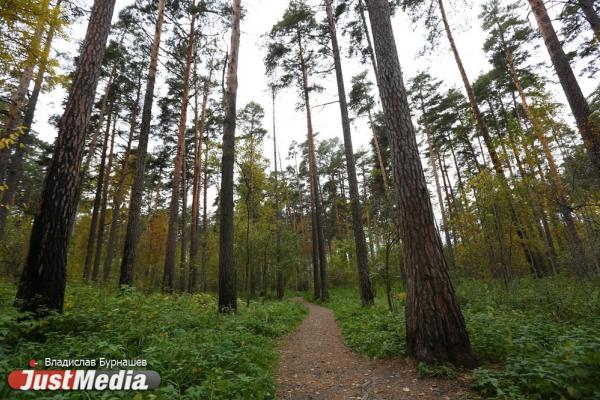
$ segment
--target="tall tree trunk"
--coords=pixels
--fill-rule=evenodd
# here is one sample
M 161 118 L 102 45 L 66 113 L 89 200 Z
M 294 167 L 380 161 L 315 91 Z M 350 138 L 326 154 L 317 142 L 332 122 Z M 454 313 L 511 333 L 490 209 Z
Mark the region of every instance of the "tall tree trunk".
M 105 136 L 104 137 L 97 179 L 91 219 L 86 250 L 86 254 L 84 264 L 83 278 L 86 282 L 88 280 L 92 271 L 92 266 L 94 251 L 94 246 L 96 242 L 96 236 L 98 229 L 98 220 L 101 203 L 107 153 L 108 146 L 110 137 L 112 117 L 112 105 L 110 112 L 109 110 L 106 126 Z
M 325 0 L 334 60 L 335 65 L 343 134 L 346 163 L 349 184 L 349 188 L 352 218 L 352 226 L 354 235 L 358 268 L 359 281 L 360 285 L 361 299 L 363 305 L 371 305 L 374 301 L 374 296 L 369 275 L 367 247 L 363 224 L 363 215 L 362 208 L 360 204 L 355 162 L 347 103 L 340 52 L 337 37 L 335 22 L 332 10 L 332 0 Z
M 367 49 L 371 59 L 371 63 L 376 80 L 377 86 L 379 91 L 379 80 L 376 56 L 373 48 L 370 31 L 369 31 L 365 13 L 365 7 L 362 0 L 359 0 L 358 5 L 364 35 L 367 41 Z M 379 165 L 382 175 L 386 196 L 389 192 L 389 187 L 387 174 L 384 163 L 378 138 L 376 132 L 371 110 L 368 110 L 368 116 L 371 129 L 373 134 L 373 138 L 376 149 Z M 387 135 L 387 127 L 385 127 L 386 133 Z
M 311 215 L 311 250 L 313 269 L 313 279 L 314 295 L 315 299 L 321 299 L 321 290 L 319 262 L 319 251 L 317 227 L 315 207 L 314 200 L 314 196 L 312 196 L 312 177 L 309 177 L 309 185 L 311 189 L 310 203 Z
M 119 285 L 133 286 L 135 260 L 140 233 L 140 218 L 145 179 L 146 157 L 152 117 L 152 107 L 154 99 L 154 91 L 163 22 L 166 0 L 159 0 L 157 20 L 151 51 L 151 55 L 146 84 L 143 109 L 136 157 L 135 168 L 130 198 L 128 219 L 124 243 L 124 250 L 120 268 Z
M 220 230 L 219 253 L 219 295 L 218 304 L 219 312 L 225 313 L 237 310 L 237 296 L 234 257 L 233 234 L 234 226 L 233 221 L 234 213 L 233 190 L 233 178 L 235 155 L 234 145 L 236 124 L 236 105 L 238 82 L 237 75 L 240 41 L 241 0 L 233 0 L 233 7 L 230 50 L 227 75 L 227 87 L 225 93 L 225 110 L 223 132 L 222 170 L 220 200 Z
M 59 131 L 52 160 L 49 166 L 43 187 L 40 209 L 34 220 L 30 240 L 28 254 L 16 296 L 18 305 L 22 310 L 38 312 L 43 308 L 62 312 L 66 282 L 66 272 L 67 254 L 72 225 L 77 208 L 78 198 L 79 175 L 85 142 L 85 134 L 89 122 L 114 8 L 115 0 L 96 0 L 92 8 L 87 30 L 63 115 L 59 123 Z
M 252 167 L 250 164 L 249 172 L 246 180 L 247 192 L 245 197 L 246 209 L 246 215 L 247 219 L 246 224 L 245 247 L 246 251 L 245 258 L 245 267 L 246 299 L 246 306 L 249 306 L 252 293 L 252 284 L 251 255 L 250 234 L 253 216 L 254 218 L 253 210 L 254 180 Z M 254 124 L 251 122 L 250 129 L 250 151 L 251 157 L 253 156 L 255 151 L 254 140 Z
M 208 139 L 205 145 L 204 156 L 203 179 L 203 210 L 201 238 L 201 250 L 202 250 L 200 262 L 200 272 L 201 288 L 202 292 L 207 292 L 207 272 L 208 252 L 207 254 L 208 246 L 208 211 L 207 207 L 208 183 L 208 158 L 209 154 L 208 149 L 209 142 Z
M 37 21 L 28 50 L 28 55 L 16 89 L 12 96 L 6 119 L 4 123 L 4 128 L 0 138 L 9 139 L 15 136 L 13 140 L 21 133 L 16 131 L 21 118 L 21 113 L 28 91 L 29 86 L 33 76 L 34 69 L 40 60 L 40 45 L 46 24 L 48 18 L 42 17 Z M 10 155 L 10 148 L 0 149 L 0 183 L 5 183 L 5 176 L 8 166 Z M 41 6 L 45 13 L 49 6 L 49 0 L 43 0 Z
M 194 98 L 195 103 L 194 112 L 195 141 L 194 144 L 194 165 L 192 191 L 191 223 L 190 228 L 190 253 L 189 280 L 188 291 L 192 292 L 196 289 L 198 258 L 198 249 L 200 241 L 198 229 L 199 225 L 200 191 L 201 193 L 201 172 L 202 156 L 203 152 L 202 147 L 202 142 L 204 133 L 207 114 L 207 106 L 211 80 L 212 69 L 208 78 L 205 80 L 204 85 L 201 118 L 199 122 L 198 107 L 198 87 L 196 87 Z
M 597 170 L 597 174 L 600 173 L 600 123 L 593 117 L 589 106 L 583 94 L 573 71 L 570 65 L 569 60 L 564 51 L 548 15 L 547 10 L 542 0 L 528 0 L 535 17 L 550 57 L 574 117 L 589 157 Z
M 112 212 L 112 217 L 107 245 L 107 250 L 103 268 L 103 279 L 106 283 L 110 277 L 115 250 L 120 217 L 121 208 L 125 186 L 126 178 L 128 174 L 128 170 L 132 143 L 139 111 L 139 105 L 141 93 L 141 77 L 138 82 L 137 89 L 136 99 L 131 111 L 130 125 L 127 143 L 120 169 L 118 181 L 113 199 Z
M 250 275 L 251 275 L 250 266 L 251 261 L 250 258 L 250 237 L 251 215 L 250 207 L 251 199 L 251 189 L 249 186 L 248 190 L 248 194 L 246 196 L 246 215 L 247 221 L 246 221 L 245 244 L 245 269 L 246 303 L 247 308 L 250 303 L 251 290 Z
M 316 239 L 319 266 L 318 270 L 319 274 L 320 294 L 319 298 L 324 301 L 328 301 L 327 260 L 325 246 L 323 215 L 317 169 L 313 131 L 307 69 L 304 57 L 302 38 L 298 30 L 297 41 L 299 48 L 303 88 L 304 101 L 306 110 L 307 126 L 307 134 L 311 198 L 311 202 L 314 206 L 313 213 L 313 228 Z M 315 243 L 315 240 L 313 240 L 313 247 Z
M 100 265 L 104 240 L 107 207 L 108 201 L 108 192 L 114 154 L 114 145 L 116 130 L 117 116 L 115 115 L 113 122 L 112 133 L 110 142 L 108 158 L 105 172 L 104 172 L 101 201 L 100 206 L 100 211 L 98 223 L 98 229 L 95 254 L 92 271 L 92 280 L 97 282 L 100 269 Z
M 182 293 L 186 290 L 186 266 L 187 262 L 186 255 L 187 248 L 186 237 L 186 224 L 187 202 L 188 189 L 187 182 L 186 163 L 184 154 L 184 158 L 182 170 L 182 177 L 181 192 L 182 198 L 181 231 L 180 267 L 179 278 L 179 292 Z
M 186 58 L 183 74 L 183 89 L 181 99 L 181 105 L 179 122 L 178 127 L 178 137 L 172 186 L 169 208 L 169 213 L 166 252 L 164 266 L 163 288 L 167 291 L 172 291 L 174 283 L 177 231 L 177 221 L 178 217 L 180 188 L 183 174 L 183 162 L 185 155 L 185 136 L 187 117 L 187 110 L 189 102 L 189 85 L 193 54 L 195 33 L 195 25 L 197 14 L 194 9 L 192 16 L 188 38 Z M 195 0 L 191 6 L 195 8 Z
M 403 81 L 390 19 L 389 3 L 385 0 L 368 0 L 368 6 L 378 63 L 378 71 L 381 84 L 381 98 L 389 129 L 396 194 L 399 214 L 399 222 L 407 279 L 406 320 L 406 332 L 407 354 L 424 362 L 452 362 L 469 366 L 475 364 L 465 323 L 452 286 L 442 248 L 442 243 L 435 226 L 432 206 L 428 197 L 427 185 L 420 161 L 419 153 Z
M 281 214 L 280 205 L 279 182 L 278 159 L 277 161 L 278 154 L 276 132 L 276 118 L 275 103 L 276 93 L 275 88 L 272 88 L 272 108 L 273 138 L 274 170 L 274 175 L 275 207 L 276 211 L 275 220 L 276 228 L 275 226 L 276 240 L 276 264 L 277 296 L 279 300 L 283 299 L 284 293 L 284 282 L 283 269 L 281 263 Z
M 5 182 L 6 186 L 5 190 L 2 195 L 2 200 L 0 204 L 0 241 L 4 238 L 7 217 L 10 210 L 14 205 L 17 186 L 21 178 L 23 162 L 27 152 L 30 141 L 30 134 L 37 105 L 48 64 L 51 47 L 56 28 L 53 23 L 49 28 L 39 62 L 33 89 L 29 98 L 23 121 L 23 128 L 22 135 L 18 138 L 14 153 L 7 168 L 7 173 Z M 53 20 L 59 16 L 62 0 L 58 0 L 53 10 Z M 8 153 L 8 148 L 3 151 Z
M 115 77 L 116 77 L 118 64 L 115 62 L 112 67 L 102 98 L 100 110 L 98 116 L 98 121 L 93 133 L 88 142 L 87 150 L 87 154 L 81 168 L 81 176 L 80 180 L 83 180 L 87 178 L 89 168 L 95 156 L 97 143 L 102 131 L 104 120 L 109 110 L 109 99 Z M 82 185 L 79 192 L 78 197 L 81 196 Z

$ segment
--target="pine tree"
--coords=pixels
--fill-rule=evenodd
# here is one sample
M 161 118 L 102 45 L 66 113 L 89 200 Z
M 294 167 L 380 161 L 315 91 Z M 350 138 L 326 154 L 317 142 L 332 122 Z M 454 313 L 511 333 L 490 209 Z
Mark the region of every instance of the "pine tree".
M 237 307 L 237 295 L 235 267 L 233 256 L 234 252 L 233 245 L 234 241 L 233 222 L 234 205 L 233 198 L 233 178 L 235 155 L 234 147 L 236 123 L 236 105 L 238 81 L 237 74 L 239 57 L 240 37 L 241 0 L 233 0 L 233 7 L 231 27 L 231 41 L 227 67 L 227 86 L 224 94 L 225 106 L 225 114 L 223 128 L 223 149 L 221 169 L 220 214 L 219 265 L 219 287 L 218 308 L 221 313 L 236 311 Z
M 369 275 L 367 247 L 363 224 L 363 215 L 362 208 L 360 204 L 355 162 L 350 127 L 350 122 L 343 75 L 339 45 L 337 39 L 336 25 L 333 14 L 331 0 L 325 0 L 330 35 L 335 66 L 342 124 L 346 164 L 349 183 L 352 218 L 352 223 L 355 241 L 361 297 L 362 305 L 368 305 L 373 304 L 374 298 Z
M 46 175 L 40 209 L 34 220 L 30 241 L 29 251 L 16 296 L 19 307 L 23 310 L 44 313 L 43 309 L 62 312 L 66 282 L 66 271 L 67 253 L 71 230 L 77 207 L 80 170 L 85 140 L 85 135 L 90 117 L 115 4 L 115 0 L 96 0 L 91 11 L 88 27 L 69 93 L 64 113 L 59 124 L 59 132 L 51 164 Z
M 399 217 L 400 233 L 403 245 L 404 263 L 407 275 L 406 326 L 407 355 L 426 362 L 452 362 L 472 366 L 475 362 L 464 320 L 451 283 L 439 236 L 435 228 L 433 213 L 419 156 L 415 134 L 411 119 L 391 23 L 389 3 L 385 0 L 368 0 L 368 7 L 378 65 L 382 102 L 388 125 L 392 150 L 392 160 Z
M 134 175 L 129 204 L 129 211 L 124 246 L 124 250 L 120 268 L 119 285 L 133 286 L 133 274 L 140 232 L 140 217 L 145 179 L 146 158 L 151 124 L 157 68 L 166 0 L 160 0 L 158 5 L 157 20 L 152 45 L 144 98 L 144 102 L 137 149 Z

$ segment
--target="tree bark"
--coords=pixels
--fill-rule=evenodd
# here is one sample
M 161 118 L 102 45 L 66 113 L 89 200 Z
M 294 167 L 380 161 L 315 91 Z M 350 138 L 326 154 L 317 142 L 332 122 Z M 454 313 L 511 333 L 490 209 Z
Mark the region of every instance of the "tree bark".
M 135 261 L 140 232 L 140 218 L 145 179 L 145 167 L 150 129 L 152 116 L 152 107 L 154 99 L 154 90 L 155 84 L 162 29 L 166 0 L 159 0 L 157 20 L 151 51 L 151 55 L 146 85 L 140 130 L 136 158 L 135 169 L 132 186 L 129 205 L 129 212 L 124 245 L 124 250 L 120 268 L 119 286 L 123 285 L 132 286 Z
M 359 0 L 358 5 L 364 34 L 367 41 L 367 47 L 371 60 L 372 67 L 374 72 L 378 89 L 379 91 L 379 80 L 376 56 L 372 44 L 371 35 L 369 31 L 365 14 L 365 7 L 362 0 Z M 384 185 L 386 196 L 389 192 L 389 186 L 387 174 L 383 160 L 379 141 L 376 132 L 371 110 L 368 110 L 368 115 L 370 126 L 372 131 L 378 159 Z
M 370 279 L 368 262 L 367 247 L 363 224 L 363 214 L 359 199 L 359 194 L 354 154 L 352 142 L 350 123 L 340 53 L 336 30 L 335 21 L 333 16 L 331 0 L 325 0 L 335 67 L 342 124 L 347 173 L 348 177 L 352 219 L 352 224 L 355 242 L 362 305 L 372 305 L 374 301 L 374 296 Z
M 381 84 L 381 98 L 389 129 L 400 228 L 407 279 L 406 320 L 406 332 L 407 354 L 421 361 L 430 362 L 451 362 L 472 367 L 475 362 L 464 320 L 449 276 L 448 269 L 443 253 L 441 240 L 435 226 L 433 211 L 428 195 L 427 185 L 420 161 L 415 132 L 412 123 L 390 19 L 389 3 L 385 0 L 368 0 L 368 6 L 378 63 L 378 72 Z
M 236 105 L 238 82 L 237 75 L 240 41 L 241 0 L 233 0 L 233 7 L 230 51 L 227 70 L 227 87 L 225 93 L 225 111 L 223 131 L 223 144 L 220 201 L 220 230 L 219 253 L 219 291 L 218 308 L 220 313 L 226 313 L 237 310 L 237 296 L 235 266 L 233 258 L 234 254 L 233 237 L 234 223 L 233 180 L 235 153 L 234 147 L 236 123 Z
M 547 10 L 542 0 L 528 0 L 535 17 L 556 73 L 558 77 L 568 102 L 580 133 L 590 160 L 597 170 L 596 173 L 600 174 L 600 123 L 593 117 L 589 106 L 583 94 L 573 71 L 570 65 L 569 60 L 564 51 L 548 15 Z
M 42 308 L 62 312 L 66 282 L 66 268 L 68 247 L 72 225 L 76 212 L 78 200 L 79 175 L 85 142 L 85 134 L 89 122 L 114 8 L 115 0 L 96 0 L 92 8 L 87 30 L 63 115 L 59 123 L 59 132 L 53 156 L 43 185 L 41 206 L 34 220 L 30 240 L 28 254 L 16 297 L 18 305 L 22 310 L 43 313 Z

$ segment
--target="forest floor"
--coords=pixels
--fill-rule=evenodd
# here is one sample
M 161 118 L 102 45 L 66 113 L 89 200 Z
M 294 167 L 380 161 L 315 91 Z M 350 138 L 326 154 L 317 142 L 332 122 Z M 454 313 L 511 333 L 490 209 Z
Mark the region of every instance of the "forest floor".
M 390 359 L 386 360 L 371 360 L 347 348 L 343 343 L 341 333 L 331 310 L 307 302 L 300 298 L 293 299 L 303 304 L 309 309 L 309 314 L 298 329 L 288 336 L 280 351 L 280 360 L 277 371 L 277 398 L 282 399 L 359 399 L 363 400 L 404 399 L 439 399 L 456 400 L 470 397 L 467 380 L 460 377 L 454 380 L 430 378 L 418 378 L 415 364 L 407 360 Z

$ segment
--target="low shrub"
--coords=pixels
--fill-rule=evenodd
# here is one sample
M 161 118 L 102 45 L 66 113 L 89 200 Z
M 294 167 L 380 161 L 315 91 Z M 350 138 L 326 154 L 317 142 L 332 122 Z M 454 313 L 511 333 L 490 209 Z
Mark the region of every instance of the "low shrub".
M 147 359 L 148 369 L 157 370 L 161 376 L 160 388 L 151 392 L 136 395 L 135 399 L 273 399 L 275 389 L 271 370 L 277 358 L 276 339 L 294 329 L 307 312 L 303 306 L 288 301 L 280 302 L 252 303 L 250 307 L 241 306 L 235 315 L 218 315 L 214 296 L 202 294 L 187 295 L 143 294 L 134 290 L 123 293 L 117 293 L 90 286 L 70 286 L 66 297 L 64 314 L 51 316 L 41 321 L 26 320 L 11 306 L 15 287 L 3 286 L 0 290 L 0 372 L 4 375 L 0 384 L 0 398 L 40 398 L 73 399 L 85 398 L 110 399 L 131 399 L 134 395 L 130 392 L 96 392 L 86 393 L 16 392 L 7 387 L 5 374 L 12 370 L 25 368 L 31 358 L 78 359 L 86 358 Z

